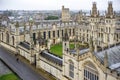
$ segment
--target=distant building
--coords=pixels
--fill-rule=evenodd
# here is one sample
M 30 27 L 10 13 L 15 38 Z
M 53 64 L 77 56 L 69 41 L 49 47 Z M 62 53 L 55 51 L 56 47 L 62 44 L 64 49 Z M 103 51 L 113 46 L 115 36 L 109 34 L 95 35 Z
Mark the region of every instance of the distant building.
M 69 8 L 64 8 L 66 7 L 62 6 L 62 17 L 61 15 L 62 19 L 62 22 L 69 22 L 70 20 L 70 15 Z
M 62 7 L 62 21 L 60 20 L 50 20 L 34 21 L 30 16 L 29 21 L 9 22 L 6 20 L 8 24 L 6 27 L 2 25 L 0 25 L 0 45 L 26 58 L 30 63 L 35 65 L 38 68 L 40 68 L 44 70 L 53 75 L 56 79 L 63 80 L 120 80 L 120 21 L 119 19 L 113 11 L 112 2 L 108 2 L 108 9 L 105 15 L 106 16 L 100 16 L 100 14 L 98 10 L 97 11 L 97 6 L 95 2 L 93 2 L 93 5 L 92 10 L 90 16 L 86 16 L 81 12 L 76 16 L 78 16 L 76 21 L 71 21 L 70 18 L 69 9 L 67 8 Z M 49 50 L 51 44 L 55 44 L 61 42 L 62 42 L 63 48 L 63 57 L 61 58 L 50 53 Z M 89 44 L 89 48 L 84 49 L 80 49 L 78 45 L 79 43 L 80 42 Z M 75 41 L 75 49 L 71 50 L 69 47 L 69 42 L 71 41 Z M 5 20 L 0 20 L 3 21 Z

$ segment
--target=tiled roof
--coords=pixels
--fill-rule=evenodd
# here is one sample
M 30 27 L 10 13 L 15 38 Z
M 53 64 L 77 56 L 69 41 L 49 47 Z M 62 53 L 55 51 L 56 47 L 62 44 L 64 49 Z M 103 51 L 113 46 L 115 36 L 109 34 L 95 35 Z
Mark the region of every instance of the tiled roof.
M 29 43 L 25 42 L 20 42 L 19 45 L 29 50 L 30 50 L 30 46 Z
M 40 55 L 49 61 L 50 61 L 57 64 L 62 66 L 62 59 L 52 54 L 51 54 L 45 50 L 41 52 Z
M 111 47 L 112 48 L 108 48 L 102 51 L 95 53 L 95 56 L 99 58 L 101 61 L 102 62 L 104 62 L 104 57 L 106 52 L 107 52 L 108 58 L 108 66 L 112 71 L 112 69 L 117 70 L 118 70 L 119 73 L 120 69 L 117 68 L 120 68 L 120 43 L 119 45 Z

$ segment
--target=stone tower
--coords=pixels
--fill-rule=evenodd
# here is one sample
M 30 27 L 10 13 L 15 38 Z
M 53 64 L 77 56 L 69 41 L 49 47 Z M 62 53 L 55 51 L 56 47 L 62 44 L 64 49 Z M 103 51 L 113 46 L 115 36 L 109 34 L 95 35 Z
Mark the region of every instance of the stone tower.
M 65 33 L 62 41 L 62 46 L 63 50 L 62 48 L 63 58 L 63 68 L 62 66 L 63 70 L 63 75 L 65 75 L 65 54 L 68 52 L 69 48 L 69 37 L 67 33 L 67 29 L 65 29 Z
M 106 16 L 108 18 L 113 18 L 114 14 L 112 4 L 111 0 L 109 3 L 108 1 L 108 6 Z
M 97 9 L 96 2 L 93 2 L 92 11 L 91 16 L 94 17 L 95 17 L 99 16 L 99 11 L 97 11 Z
M 64 6 L 62 6 L 62 12 L 61 16 L 62 18 L 62 22 L 69 22 L 70 18 L 70 15 L 69 8 L 64 8 Z
M 19 26 L 19 22 L 16 22 L 15 27 L 16 31 L 15 32 L 15 43 L 16 51 L 18 54 L 18 45 L 20 41 L 20 37 Z
M 34 59 L 35 58 L 34 55 L 35 57 L 34 52 L 34 47 L 33 34 L 33 30 L 32 29 L 33 25 L 33 21 L 31 17 L 29 20 L 29 28 L 30 40 L 30 47 L 31 53 L 30 51 L 31 56 L 31 60 L 30 63 L 33 64 L 35 62 Z
M 63 39 L 63 50 L 62 50 L 64 55 L 65 51 L 68 51 L 69 47 L 69 37 L 67 31 L 67 29 L 65 29 L 65 33 Z

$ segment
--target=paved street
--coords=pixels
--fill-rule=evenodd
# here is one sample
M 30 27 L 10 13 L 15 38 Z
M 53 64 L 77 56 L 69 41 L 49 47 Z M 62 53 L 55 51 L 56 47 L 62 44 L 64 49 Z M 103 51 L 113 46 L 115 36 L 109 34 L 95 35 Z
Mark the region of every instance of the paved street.
M 0 47 L 0 57 L 3 61 L 4 59 L 4 62 L 8 64 L 10 68 L 11 67 L 23 80 L 47 80 L 41 76 L 41 75 L 37 73 L 24 63 L 20 61 L 21 62 L 17 62 L 16 59 L 16 57 L 15 56 L 10 54 L 9 52 L 4 49 L 5 48 Z

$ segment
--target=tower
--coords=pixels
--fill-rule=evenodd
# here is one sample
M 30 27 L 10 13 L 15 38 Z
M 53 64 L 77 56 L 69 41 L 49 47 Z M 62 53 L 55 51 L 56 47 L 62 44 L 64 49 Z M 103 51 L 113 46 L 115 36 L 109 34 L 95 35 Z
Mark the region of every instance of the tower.
M 62 66 L 63 70 L 63 77 L 65 74 L 65 55 L 67 51 L 68 53 L 69 47 L 69 38 L 67 33 L 67 29 L 65 29 L 65 33 L 62 41 L 62 46 L 63 50 L 62 48 L 63 58 L 63 68 Z
M 99 11 L 97 11 L 97 9 L 96 2 L 93 2 L 92 11 L 91 16 L 94 17 L 95 17 L 99 16 Z
M 32 27 L 33 23 L 33 19 L 31 17 L 29 20 L 29 28 L 30 40 L 30 48 L 31 52 L 30 50 L 31 58 L 30 63 L 32 64 L 36 63 L 35 58 L 36 60 L 36 56 L 34 54 L 34 48 L 33 35 L 33 30 L 32 29 L 33 25 Z
M 16 22 L 15 27 L 16 31 L 15 32 L 15 44 L 17 55 L 18 53 L 18 45 L 20 41 L 20 37 L 19 28 L 19 22 Z
M 70 18 L 70 15 L 69 8 L 64 8 L 64 6 L 62 6 L 62 12 L 61 16 L 62 18 L 62 22 L 69 22 Z
M 112 2 L 110 2 L 112 1 L 108 2 L 108 6 L 106 16 L 108 18 L 113 18 L 114 15 L 113 11 Z
M 63 47 L 63 51 L 62 49 L 64 55 L 65 51 L 68 51 L 69 47 L 69 39 L 67 31 L 67 29 L 65 29 L 65 33 L 63 39 L 63 45 L 62 43 Z
M 26 23 L 24 21 L 24 41 L 25 41 L 26 29 Z

